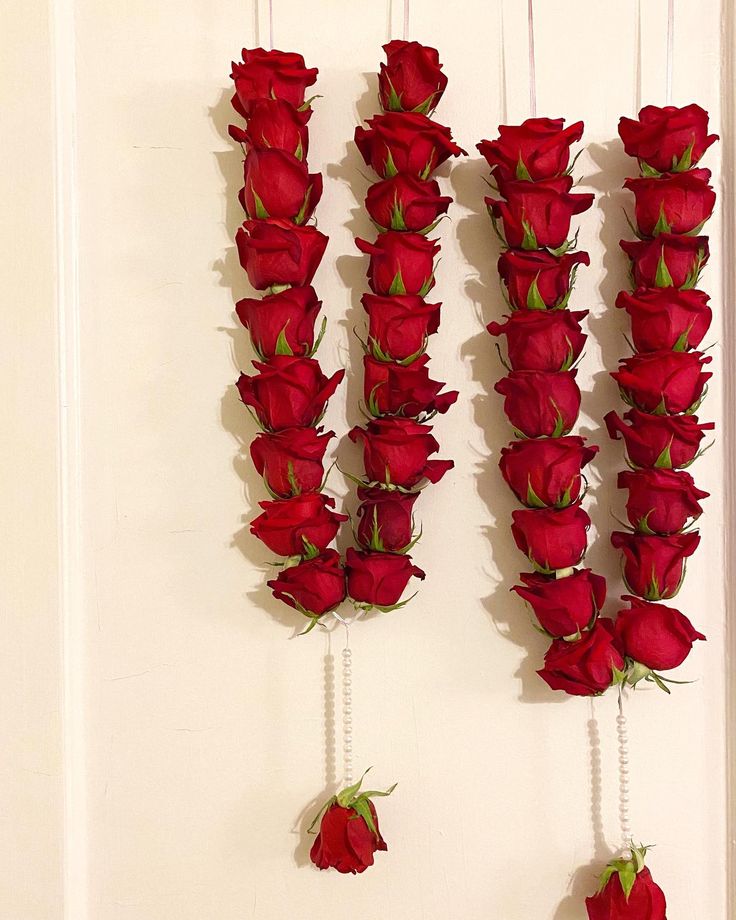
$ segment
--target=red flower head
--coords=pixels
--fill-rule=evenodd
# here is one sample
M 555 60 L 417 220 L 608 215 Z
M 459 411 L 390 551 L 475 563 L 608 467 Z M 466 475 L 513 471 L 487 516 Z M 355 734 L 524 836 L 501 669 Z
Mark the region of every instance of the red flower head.
M 626 656 L 641 665 L 654 671 L 668 670 L 679 666 L 688 656 L 695 640 L 705 640 L 705 636 L 694 629 L 690 621 L 679 611 L 661 604 L 652 603 L 633 597 L 623 596 L 630 606 L 619 612 L 615 623 L 616 634 L 621 642 Z
M 300 110 L 282 99 L 267 98 L 254 101 L 251 105 L 246 130 L 234 125 L 229 126 L 229 133 L 236 141 L 246 144 L 249 150 L 279 149 L 293 155 L 302 161 L 308 152 L 309 136 L 307 124 L 312 113 L 312 109 Z
M 262 298 L 244 298 L 236 303 L 236 312 L 241 322 L 249 331 L 254 348 L 263 359 L 271 359 L 277 354 L 291 354 L 297 356 L 308 356 L 314 348 L 314 328 L 316 319 L 322 304 L 311 286 L 290 288 L 276 294 L 267 295 Z
M 620 246 L 632 261 L 631 270 L 634 287 L 670 287 L 690 289 L 697 285 L 700 272 L 709 259 L 708 236 L 683 236 L 667 233 L 661 233 L 651 240 L 621 241 Z
M 319 833 L 311 849 L 310 856 L 312 862 L 320 869 L 334 868 L 344 874 L 362 872 L 374 863 L 374 852 L 387 850 L 387 846 L 378 829 L 378 820 L 373 802 L 368 802 L 377 833 L 373 833 L 363 817 L 350 807 L 343 807 L 335 802 L 329 806 L 322 819 Z
M 614 624 L 610 619 L 599 618 L 591 629 L 583 634 L 581 639 L 571 642 L 559 638 L 554 640 L 546 654 L 544 668 L 537 672 L 553 690 L 561 690 L 571 695 L 584 696 L 600 695 L 613 683 L 613 669 L 623 670 L 624 660 L 620 642 L 614 632 Z
M 337 551 L 329 549 L 320 555 L 282 569 L 277 577 L 267 582 L 275 597 L 307 616 L 318 618 L 325 613 L 334 609 L 345 599 L 346 593 L 345 574 L 340 562 L 340 556 Z
M 412 419 L 396 418 L 379 418 L 369 422 L 365 428 L 355 427 L 348 433 L 352 442 L 362 441 L 364 465 L 368 482 L 410 489 L 425 479 L 435 483 L 455 465 L 451 460 L 427 459 L 439 450 L 439 444 L 431 433 L 431 426 L 418 423 Z
M 647 468 L 678 469 L 688 466 L 697 457 L 705 432 L 714 428 L 714 423 L 700 423 L 696 416 L 655 416 L 632 408 L 621 418 L 614 412 L 609 412 L 604 418 L 611 438 L 615 440 L 621 435 L 625 442 L 629 460 L 636 467 Z
M 447 85 L 447 77 L 442 72 L 438 51 L 431 47 L 424 46 L 416 42 L 394 40 L 383 46 L 387 59 L 386 65 L 381 62 L 379 76 L 379 99 L 382 108 L 387 111 L 431 113 L 438 103 Z
M 348 594 L 352 600 L 360 604 L 383 608 L 391 608 L 398 604 L 411 576 L 424 580 L 425 573 L 413 564 L 410 555 L 384 552 L 357 551 L 349 547 L 346 554 L 346 569 Z
M 679 592 L 685 573 L 685 560 L 694 553 L 701 541 L 698 532 L 675 534 L 664 536 L 615 531 L 610 535 L 613 547 L 622 551 L 624 558 L 623 577 L 628 590 L 639 597 L 655 601 L 674 597 Z
M 520 574 L 523 585 L 511 588 L 530 605 L 541 627 L 554 637 L 573 636 L 590 627 L 602 608 L 606 595 L 606 583 L 603 577 L 593 573 L 590 569 L 581 569 L 564 578 L 557 578 L 536 573 Z
M 441 248 L 436 240 L 429 240 L 422 234 L 391 231 L 379 235 L 373 244 L 358 238 L 355 243 L 361 251 L 371 256 L 367 274 L 371 290 L 378 295 L 411 294 L 425 296 L 434 285 L 434 259 Z
M 588 514 L 578 505 L 572 505 L 562 509 L 517 510 L 512 513 L 513 524 L 511 530 L 517 546 L 529 559 L 537 571 L 547 574 L 579 564 L 585 553 L 587 545 L 587 531 L 591 523 Z
M 657 178 L 644 177 L 627 179 L 623 186 L 635 194 L 635 219 L 639 232 L 644 236 L 651 237 L 663 232 L 679 234 L 697 233 L 712 214 L 716 199 L 715 193 L 709 184 L 711 173 L 706 169 L 695 169 L 685 172 L 668 174 Z
M 555 372 L 569 369 L 580 355 L 587 337 L 581 330 L 580 321 L 588 315 L 588 311 L 573 312 L 568 310 L 547 311 L 535 310 L 520 310 L 511 314 L 503 325 L 493 321 L 486 327 L 493 336 L 505 335 L 507 339 L 508 359 L 513 370 L 532 370 L 546 372 Z
M 456 402 L 458 395 L 457 391 L 439 392 L 445 384 L 431 379 L 426 366 L 430 358 L 425 354 L 408 365 L 395 364 L 379 361 L 369 355 L 364 355 L 364 393 L 366 404 L 372 415 L 398 415 L 415 418 L 423 414 L 436 413 L 444 413 Z
M 365 162 L 382 178 L 389 178 L 399 173 L 408 173 L 425 180 L 440 165 L 451 156 L 458 156 L 467 152 L 453 142 L 450 129 L 431 120 L 425 115 L 418 113 L 399 113 L 390 112 L 368 120 L 369 129 L 358 125 L 355 131 L 355 142 Z
M 369 350 L 377 357 L 387 357 L 395 361 L 401 361 L 420 354 L 426 347 L 428 336 L 437 332 L 440 322 L 440 303 L 429 304 L 417 295 L 396 295 L 387 297 L 371 294 L 364 294 L 361 301 L 369 319 Z
M 493 141 L 483 140 L 476 147 L 487 161 L 494 176 L 502 182 L 518 179 L 544 180 L 562 175 L 568 167 L 570 155 L 570 146 L 581 139 L 584 126 L 583 122 L 578 122 L 564 129 L 564 119 L 530 118 L 518 126 L 499 125 L 499 138 Z
M 631 293 L 621 291 L 616 300 L 616 306 L 625 310 L 630 315 L 632 339 L 637 352 L 650 352 L 662 349 L 681 351 L 697 348 L 707 332 L 712 319 L 712 311 L 708 305 L 709 295 L 701 291 L 692 289 L 680 290 L 673 288 L 643 288 Z
M 310 284 L 324 254 L 328 238 L 312 226 L 296 226 L 283 219 L 246 221 L 236 234 L 236 241 L 241 265 L 247 273 L 251 285 L 259 291 L 275 285 L 305 286 Z
M 358 489 L 358 497 L 361 503 L 357 512 L 358 522 L 357 539 L 364 549 L 380 552 L 399 553 L 406 552 L 414 539 L 414 532 L 413 506 L 419 496 L 418 492 L 408 492 L 375 487 Z
M 556 256 L 546 251 L 519 252 L 507 249 L 500 256 L 498 262 L 498 272 L 506 287 L 509 301 L 513 309 L 549 309 L 566 304 L 573 284 L 575 273 L 579 264 L 589 265 L 589 255 L 582 251 Z
M 452 201 L 451 197 L 440 195 L 440 187 L 436 180 L 422 180 L 413 175 L 401 173 L 370 186 L 365 202 L 366 208 L 372 220 L 383 230 L 427 232 L 442 214 L 446 213 Z
M 554 373 L 547 373 L 539 371 L 513 371 L 496 383 L 494 389 L 505 397 L 504 410 L 513 427 L 527 438 L 546 437 L 557 437 L 567 434 L 574 425 L 580 410 L 581 394 L 575 381 L 576 369 Z
M 244 186 L 241 192 L 241 203 L 249 219 L 256 220 L 279 218 L 301 225 L 311 216 L 322 195 L 322 177 L 320 173 L 310 174 L 305 161 L 277 148 L 251 150 L 244 162 Z
M 334 539 L 342 522 L 348 520 L 347 516 L 333 511 L 335 500 L 320 493 L 305 493 L 286 500 L 259 502 L 264 512 L 251 522 L 251 532 L 257 537 L 273 552 L 281 556 L 314 556 L 324 552 L 329 543 Z
M 681 108 L 670 106 L 662 108 L 655 106 L 645 106 L 639 113 L 639 120 L 621 117 L 618 128 L 626 153 L 657 172 L 678 171 L 686 170 L 698 163 L 707 149 L 718 139 L 718 135 L 708 135 L 708 113 L 695 103 Z
M 324 478 L 323 459 L 329 440 L 335 436 L 333 431 L 322 433 L 322 429 L 306 428 L 290 428 L 274 433 L 261 433 L 251 442 L 250 453 L 257 472 L 263 477 L 270 492 L 281 498 L 288 498 L 299 493 L 319 491 Z
M 256 101 L 266 99 L 281 99 L 296 108 L 301 107 L 305 100 L 305 89 L 317 81 L 318 68 L 306 68 L 302 54 L 257 48 L 252 50 L 242 49 L 242 63 L 233 62 L 231 77 L 235 83 L 235 95 L 232 101 L 234 108 L 244 117 L 249 117 Z
M 630 859 L 621 858 L 611 861 L 602 875 L 598 892 L 585 900 L 589 920 L 666 920 L 666 904 L 663 892 L 654 882 L 649 871 L 644 865 L 645 847 L 637 848 L 632 846 Z
M 692 477 L 687 472 L 664 469 L 625 470 L 618 475 L 618 488 L 630 490 L 626 507 L 629 521 L 636 530 L 644 533 L 667 534 L 678 533 L 692 520 L 696 519 L 703 513 L 699 501 L 708 497 L 708 493 L 697 488 Z
M 611 374 L 618 384 L 625 400 L 631 405 L 644 411 L 658 415 L 683 413 L 693 409 L 700 401 L 711 373 L 702 371 L 703 366 L 712 360 L 699 352 L 676 352 L 663 350 L 624 358 L 620 363 L 620 370 Z
M 586 446 L 583 438 L 577 435 L 557 438 L 533 440 L 516 440 L 507 447 L 502 448 L 499 466 L 504 479 L 522 504 L 535 508 L 546 506 L 564 507 L 574 502 L 580 497 L 582 479 L 581 468 L 591 461 L 598 451 L 598 446 Z

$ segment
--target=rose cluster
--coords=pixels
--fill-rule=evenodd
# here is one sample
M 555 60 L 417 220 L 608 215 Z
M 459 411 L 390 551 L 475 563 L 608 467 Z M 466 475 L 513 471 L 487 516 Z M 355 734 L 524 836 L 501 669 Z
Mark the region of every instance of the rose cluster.
M 253 288 L 266 293 L 261 298 L 244 298 L 236 304 L 237 315 L 248 331 L 259 360 L 253 362 L 255 374 L 242 374 L 236 383 L 241 399 L 263 430 L 250 445 L 251 458 L 273 500 L 261 502 L 262 513 L 251 522 L 251 530 L 274 554 L 287 558 L 277 577 L 268 583 L 275 596 L 311 619 L 310 627 L 342 602 L 346 595 L 345 576 L 338 552 L 329 547 L 346 516 L 334 511 L 334 500 L 323 493 L 325 452 L 335 432 L 325 432 L 319 424 L 328 400 L 345 374 L 342 369 L 328 378 L 314 356 L 326 326 L 315 336 L 315 324 L 322 305 L 311 283 L 325 251 L 328 238 L 309 222 L 322 193 L 322 176 L 308 169 L 310 101 L 305 101 L 306 89 L 317 81 L 317 68 L 307 68 L 300 53 L 243 49 L 242 61 L 231 66 L 236 91 L 231 104 L 245 120 L 245 127 L 230 126 L 230 134 L 245 150 L 243 187 L 239 197 L 247 218 L 235 236 L 239 258 Z

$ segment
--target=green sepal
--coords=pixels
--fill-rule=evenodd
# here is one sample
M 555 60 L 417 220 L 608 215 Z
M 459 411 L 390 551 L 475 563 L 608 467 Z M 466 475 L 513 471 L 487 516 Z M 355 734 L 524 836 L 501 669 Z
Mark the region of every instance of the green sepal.
M 688 350 L 689 344 L 689 335 L 692 330 L 694 323 L 691 323 L 680 335 L 671 349 L 676 352 L 684 352 Z
M 308 351 L 307 356 L 312 358 L 320 346 L 326 331 L 327 325 L 327 317 L 323 315 L 320 330 L 312 346 Z
M 322 94 L 315 94 L 308 99 L 298 107 L 297 111 L 302 112 L 308 110 L 314 100 L 318 98 L 322 98 Z
M 544 508 L 548 506 L 542 501 L 536 493 L 531 484 L 530 479 L 528 479 L 526 500 L 525 503 L 528 507 L 535 508 Z
M 521 249 L 528 251 L 537 250 L 538 248 L 537 238 L 531 225 L 527 220 L 522 219 L 522 226 L 524 233 L 521 245 Z
M 673 442 L 673 436 L 657 458 L 655 462 L 654 467 L 658 469 L 672 469 L 671 447 Z
M 392 296 L 406 294 L 406 290 L 402 275 L 400 268 L 393 279 L 389 289 L 389 295 Z
M 296 496 L 301 494 L 301 489 L 294 475 L 294 467 L 293 463 L 290 459 L 287 464 L 287 478 L 292 490 L 292 495 Z
M 672 168 L 671 171 L 676 172 L 684 172 L 691 168 L 692 162 L 692 157 L 695 140 L 694 136 L 693 139 L 679 160 L 673 156 Z
M 296 159 L 301 160 L 304 158 L 304 151 L 302 141 L 300 136 L 296 149 L 295 148 L 294 155 Z
M 390 90 L 386 111 L 394 111 L 399 112 L 403 111 L 400 95 L 396 91 L 390 79 L 387 77 Z
M 419 292 L 419 296 L 423 298 L 426 297 L 430 290 L 431 290 L 434 283 L 435 275 L 434 271 L 427 279 L 426 279 L 421 287 Z
M 705 253 L 703 249 L 699 249 L 698 252 L 698 256 L 695 264 L 686 278 L 684 283 L 681 288 L 683 290 L 687 290 L 695 288 L 698 283 L 702 269 Z
M 286 320 L 288 321 L 280 331 L 276 341 L 275 350 L 275 355 L 288 356 L 293 356 L 293 351 L 288 342 L 286 336 L 286 329 L 290 320 Z
M 392 178 L 398 174 L 398 170 L 393 159 L 392 153 L 388 149 L 386 159 L 384 167 L 384 178 Z
M 399 202 L 395 199 L 392 208 L 390 225 L 390 229 L 400 231 L 406 231 L 407 229 L 402 208 Z
M 556 420 L 554 429 L 551 436 L 553 438 L 559 438 L 565 434 L 565 423 L 559 408 L 553 399 L 550 398 L 550 402 L 556 410 Z
M 421 103 L 409 111 L 413 113 L 423 114 L 428 116 L 435 107 L 434 100 L 439 91 L 435 91 Z
M 309 541 L 303 534 L 301 537 L 305 552 L 303 554 L 303 558 L 306 560 L 310 560 L 319 556 L 319 551 L 316 546 Z
M 547 306 L 539 292 L 537 281 L 540 273 L 537 273 L 530 286 L 527 294 L 526 303 L 527 309 L 534 310 L 546 310 Z
M 660 172 L 643 161 L 639 159 L 639 165 L 642 176 L 649 178 L 657 178 L 662 175 Z
M 671 233 L 671 225 L 667 220 L 664 211 L 664 202 L 662 202 L 660 206 L 660 211 L 657 222 L 653 230 L 653 236 L 655 237 L 662 233 Z
M 522 180 L 531 181 L 531 176 L 520 154 L 519 159 L 516 166 L 516 180 Z
M 265 208 L 261 199 L 251 184 L 251 192 L 253 196 L 255 204 L 256 213 L 255 215 L 256 219 L 266 219 L 270 218 L 270 214 Z
M 294 223 L 297 225 L 302 225 L 305 220 L 313 187 L 310 183 L 306 191 L 304 199 L 300 210 L 294 219 Z

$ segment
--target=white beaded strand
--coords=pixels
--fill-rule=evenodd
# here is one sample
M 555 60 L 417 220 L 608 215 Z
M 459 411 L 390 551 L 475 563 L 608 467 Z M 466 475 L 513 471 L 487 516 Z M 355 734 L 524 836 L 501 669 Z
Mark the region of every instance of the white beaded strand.
M 619 814 L 623 848 L 625 853 L 630 850 L 631 844 L 630 801 L 629 770 L 629 758 L 627 720 L 623 710 L 623 689 L 619 687 L 617 724 L 619 767 Z
M 352 718 L 352 651 L 349 644 L 349 625 L 345 622 L 346 644 L 342 651 L 343 664 L 342 679 L 343 725 L 343 747 L 344 781 L 346 786 L 352 785 L 353 781 Z

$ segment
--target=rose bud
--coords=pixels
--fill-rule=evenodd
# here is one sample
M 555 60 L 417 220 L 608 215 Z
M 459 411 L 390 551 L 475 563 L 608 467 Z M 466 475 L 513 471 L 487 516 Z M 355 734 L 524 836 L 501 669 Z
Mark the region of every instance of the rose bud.
M 426 115 L 418 113 L 389 113 L 376 116 L 368 120 L 369 129 L 358 125 L 355 131 L 355 142 L 366 164 L 372 167 L 381 178 L 389 178 L 399 173 L 408 173 L 426 180 L 434 170 L 451 156 L 458 156 L 467 152 L 453 142 L 450 129 L 430 120 Z
M 633 528 L 641 533 L 667 534 L 678 533 L 692 520 L 698 519 L 703 510 L 698 501 L 709 497 L 708 493 L 697 488 L 693 479 L 687 472 L 664 469 L 625 470 L 618 474 L 618 489 L 628 489 L 629 493 L 626 508 L 628 518 Z
M 666 904 L 663 892 L 654 882 L 649 871 L 643 863 L 647 847 L 635 847 L 631 846 L 631 859 L 620 858 L 611 861 L 602 875 L 598 891 L 594 896 L 585 899 L 588 920 L 666 920 Z
M 275 285 L 306 286 L 310 284 L 324 254 L 328 238 L 312 226 L 297 226 L 280 219 L 246 221 L 236 234 L 236 242 L 241 265 L 247 273 L 251 285 L 258 290 L 264 290 Z
M 446 213 L 453 199 L 447 196 L 441 196 L 439 184 L 434 180 L 422 180 L 412 175 L 401 173 L 370 186 L 365 202 L 366 208 L 372 220 L 383 230 L 427 232 L 442 214 Z
M 300 556 L 313 557 L 323 552 L 336 535 L 341 523 L 348 520 L 348 516 L 333 511 L 335 499 L 315 492 L 295 496 L 286 500 L 259 502 L 264 512 L 251 522 L 250 532 L 257 537 L 273 552 L 281 556 Z
M 388 297 L 365 293 L 360 301 L 369 317 L 369 349 L 377 358 L 386 358 L 397 362 L 418 356 L 425 350 L 428 336 L 437 332 L 440 322 L 440 303 L 429 304 L 417 295 L 396 295 Z
M 704 395 L 705 387 L 712 374 L 702 371 L 703 366 L 713 360 L 699 352 L 676 352 L 663 350 L 634 356 L 620 360 L 620 371 L 610 374 L 618 384 L 624 400 L 634 407 L 656 415 L 686 413 L 697 405 Z
M 663 232 L 681 234 L 696 233 L 711 216 L 715 205 L 716 196 L 709 184 L 711 173 L 708 169 L 694 169 L 686 172 L 667 174 L 658 178 L 643 177 L 626 179 L 624 186 L 635 194 L 635 221 L 641 235 L 651 237 Z
M 594 194 L 571 194 L 572 176 L 562 176 L 556 178 L 531 182 L 524 180 L 504 182 L 500 189 L 506 200 L 488 198 L 484 199 L 491 216 L 502 221 L 505 240 L 510 249 L 537 250 L 543 248 L 556 249 L 562 246 L 568 237 L 572 216 L 583 212 L 592 206 Z
M 559 176 L 566 172 L 570 157 L 570 146 L 581 139 L 584 126 L 582 120 L 564 129 L 564 119 L 530 118 L 518 126 L 499 125 L 499 138 L 492 141 L 484 140 L 477 144 L 477 149 L 487 161 L 494 176 L 503 182 L 515 179 L 543 180 Z
M 308 151 L 309 137 L 307 123 L 312 113 L 312 109 L 300 110 L 282 99 L 267 98 L 258 100 L 251 104 L 246 130 L 234 125 L 229 126 L 229 133 L 237 141 L 247 145 L 248 151 L 257 150 L 276 149 L 285 151 L 300 160 L 304 160 Z
M 576 369 L 554 373 L 535 371 L 513 371 L 496 383 L 494 390 L 505 397 L 504 410 L 513 427 L 525 437 L 557 437 L 567 434 L 574 425 L 580 410 L 581 394 L 575 381 Z
M 244 404 L 252 408 L 261 424 L 268 430 L 277 431 L 287 428 L 315 425 L 323 413 L 327 402 L 344 376 L 344 370 L 339 370 L 329 378 L 324 375 L 317 361 L 309 358 L 282 356 L 277 355 L 268 363 L 252 362 L 259 374 L 251 376 L 241 374 L 237 382 L 237 387 Z
M 306 87 L 313 85 L 317 80 L 318 68 L 306 68 L 302 54 L 274 50 L 268 51 L 258 48 L 252 50 L 242 49 L 242 62 L 233 62 L 231 77 L 235 83 L 235 95 L 232 101 L 233 107 L 244 117 L 248 118 L 256 101 L 266 99 L 281 99 L 296 108 L 301 107 L 305 100 Z
M 498 272 L 506 288 L 509 302 L 512 309 L 534 309 L 541 310 L 564 306 L 569 298 L 578 264 L 590 265 L 588 253 L 581 251 L 555 256 L 546 251 L 519 252 L 507 249 L 500 256 L 498 262 Z
M 376 810 L 368 795 L 377 793 L 364 794 L 350 801 L 343 800 L 350 787 L 332 799 L 322 817 L 319 831 L 310 852 L 310 860 L 321 870 L 332 868 L 343 874 L 362 872 L 374 863 L 374 852 L 387 850 L 387 846 L 380 833 Z
M 641 109 L 638 120 L 622 117 L 619 122 L 618 131 L 623 142 L 626 153 L 657 172 L 677 171 L 686 170 L 697 164 L 707 149 L 718 139 L 718 135 L 708 135 L 708 113 L 695 103 L 679 108 L 671 105 L 663 108 L 649 105 Z
M 637 352 L 649 352 L 664 349 L 683 351 L 698 348 L 711 324 L 712 312 L 708 305 L 709 295 L 699 290 L 678 290 L 674 288 L 643 288 L 631 293 L 622 290 L 616 298 L 616 307 L 626 310 L 631 320 L 632 341 Z
M 502 448 L 499 466 L 504 479 L 521 502 L 530 507 L 564 507 L 576 501 L 580 497 L 582 479 L 581 468 L 591 461 L 598 451 L 598 446 L 586 446 L 583 438 L 577 435 L 556 438 L 535 440 L 516 440 L 507 447 Z
M 347 549 L 345 566 L 347 579 L 348 596 L 357 603 L 389 609 L 398 603 L 412 575 L 423 580 L 426 574 L 411 562 L 411 557 L 405 554 L 397 554 L 382 552 L 356 551 L 352 547 Z
M 530 605 L 541 627 L 553 637 L 574 636 L 591 626 L 603 606 L 606 594 L 606 581 L 602 576 L 595 574 L 589 569 L 580 569 L 566 577 L 560 578 L 534 573 L 523 573 L 519 576 L 525 585 L 515 585 L 512 589 Z
M 459 395 L 457 391 L 439 392 L 445 384 L 431 379 L 426 365 L 429 360 L 428 355 L 423 355 L 408 365 L 395 364 L 379 361 L 369 355 L 364 355 L 364 397 L 369 412 L 374 416 L 387 415 L 397 415 L 415 418 L 423 414 L 445 413 L 455 402 Z
M 302 225 L 311 216 L 322 195 L 322 177 L 320 173 L 310 174 L 305 161 L 298 159 L 291 154 L 279 149 L 251 150 L 244 162 L 244 186 L 239 197 L 249 219 L 281 218 Z
M 340 554 L 331 548 L 320 555 L 282 569 L 277 577 L 267 582 L 275 597 L 307 616 L 318 618 L 325 613 L 334 609 L 345 599 L 346 593 L 345 574 L 340 562 Z
M 616 633 L 622 644 L 627 657 L 651 670 L 669 670 L 679 666 L 687 658 L 695 641 L 707 639 L 703 634 L 695 630 L 688 618 L 679 611 L 666 605 L 647 602 L 634 597 L 624 596 L 630 607 L 622 609 L 618 614 L 615 625 Z
M 623 420 L 614 412 L 609 412 L 604 418 L 610 437 L 616 441 L 620 434 L 624 439 L 629 460 L 634 467 L 645 468 L 679 469 L 690 465 L 699 454 L 701 442 L 706 432 L 715 428 L 714 423 L 700 423 L 696 416 L 656 416 L 633 409 L 625 413 Z
M 632 261 L 631 272 L 635 287 L 670 287 L 690 289 L 697 285 L 701 270 L 708 260 L 709 256 L 708 236 L 682 236 L 666 233 L 661 233 L 652 240 L 621 241 L 620 246 Z
M 431 434 L 431 426 L 418 423 L 412 419 L 396 418 L 379 418 L 368 422 L 365 428 L 355 427 L 349 433 L 349 437 L 354 443 L 362 442 L 364 464 L 368 481 L 386 486 L 411 489 L 425 479 L 436 484 L 445 473 L 455 466 L 452 460 L 427 459 L 439 451 L 439 444 Z
M 416 294 L 424 297 L 434 285 L 434 259 L 441 248 L 436 240 L 430 240 L 421 234 L 390 231 L 378 236 L 373 244 L 361 239 L 356 239 L 356 245 L 362 252 L 371 255 L 367 275 L 371 289 L 376 294 L 387 296 L 398 294 Z
M 357 539 L 363 548 L 379 552 L 398 553 L 406 552 L 414 539 L 413 506 L 419 496 L 418 492 L 402 492 L 378 487 L 358 489 L 358 497 L 361 503 L 357 511 L 358 522 Z
M 529 559 L 537 570 L 545 574 L 577 565 L 583 559 L 587 546 L 587 531 L 591 523 L 588 514 L 578 505 L 572 505 L 562 509 L 517 510 L 512 513 L 513 524 L 511 530 L 517 546 Z
M 261 433 L 251 442 L 250 453 L 256 470 L 264 479 L 267 487 L 274 496 L 284 498 L 307 492 L 320 491 L 324 477 L 323 462 L 328 443 L 335 435 L 332 431 L 325 433 L 320 429 L 296 427 L 272 433 Z
M 569 369 L 579 357 L 587 337 L 581 330 L 580 322 L 588 315 L 588 311 L 542 311 L 520 310 L 511 314 L 503 325 L 493 321 L 487 327 L 489 333 L 495 336 L 506 335 L 508 358 L 512 370 L 533 370 L 547 372 L 555 372 Z
M 611 535 L 611 542 L 614 548 L 621 550 L 623 554 L 623 578 L 629 592 L 643 598 L 655 601 L 674 597 L 679 592 L 685 573 L 685 559 L 694 553 L 701 541 L 698 533 L 683 533 L 664 536 L 614 531 Z
M 431 47 L 424 46 L 417 42 L 394 40 L 383 46 L 387 59 L 386 65 L 381 62 L 379 76 L 379 96 L 380 104 L 384 111 L 417 112 L 428 114 L 436 107 L 447 85 L 447 77 L 442 72 L 438 51 Z
M 613 622 L 606 618 L 599 618 L 591 629 L 583 634 L 581 639 L 570 642 L 560 638 L 553 641 L 544 658 L 545 666 L 536 673 L 554 690 L 561 690 L 571 695 L 586 696 L 599 695 L 611 686 L 613 679 L 613 669 L 623 670 L 624 662 L 620 642 L 615 635 Z
M 275 294 L 267 295 L 262 298 L 244 298 L 236 303 L 236 312 L 243 326 L 249 330 L 253 346 L 261 358 L 270 359 L 279 354 L 289 354 L 297 356 L 310 356 L 315 345 L 314 330 L 316 319 L 322 304 L 311 286 L 290 288 Z

